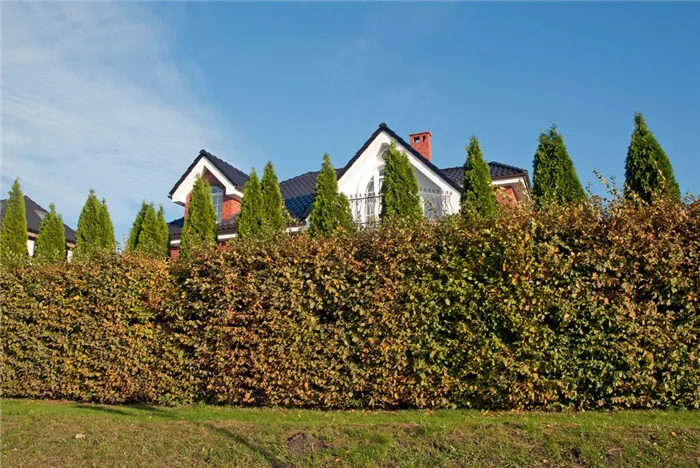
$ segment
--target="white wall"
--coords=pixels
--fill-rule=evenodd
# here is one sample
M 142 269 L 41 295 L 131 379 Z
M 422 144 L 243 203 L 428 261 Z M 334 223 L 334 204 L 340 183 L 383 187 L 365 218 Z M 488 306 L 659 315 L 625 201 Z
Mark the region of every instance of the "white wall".
M 34 252 L 35 244 L 35 240 L 31 239 L 28 239 L 27 242 L 27 246 L 28 252 L 30 256 L 33 256 Z
M 383 154 L 392 142 L 392 138 L 385 132 L 381 132 L 370 144 L 355 162 L 339 180 L 339 191 L 351 198 L 365 193 L 367 185 L 371 178 L 377 174 L 379 169 L 385 165 Z M 408 149 L 400 145 L 398 148 L 406 152 L 412 165 L 422 192 L 421 196 L 433 200 L 441 200 L 441 210 L 446 214 L 456 213 L 459 208 L 460 193 L 430 169 L 427 165 L 410 153 Z M 445 198 L 429 192 L 436 192 L 441 191 L 445 194 Z

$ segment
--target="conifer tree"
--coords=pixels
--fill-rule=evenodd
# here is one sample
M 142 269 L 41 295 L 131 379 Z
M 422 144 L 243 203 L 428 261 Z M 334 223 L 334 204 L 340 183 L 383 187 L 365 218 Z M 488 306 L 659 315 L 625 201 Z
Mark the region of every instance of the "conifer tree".
M 637 112 L 634 117 L 635 128 L 633 132 L 628 150 L 625 167 L 625 193 L 628 197 L 634 192 L 646 203 L 651 202 L 654 195 L 664 194 L 680 201 L 680 189 L 677 183 L 670 161 L 668 157 L 648 127 L 642 114 Z
M 114 228 L 105 198 L 103 198 L 100 207 L 100 215 L 102 227 L 102 237 L 101 244 L 105 252 L 114 252 L 116 247 Z
M 533 191 L 533 196 L 538 203 L 547 201 L 560 204 L 565 203 L 575 203 L 586 199 L 586 194 L 580 182 L 571 159 L 568 154 L 562 135 L 558 133 L 556 126 L 552 125 L 548 131 L 540 134 L 539 145 L 534 158 Z
M 382 209 L 381 213 L 383 221 L 398 219 L 413 221 L 420 219 L 423 214 L 418 182 L 407 155 L 398 149 L 393 141 L 386 153 L 386 158 L 384 182 L 381 190 L 382 200 Z
M 465 165 L 463 191 L 461 196 L 460 211 L 464 216 L 470 213 L 476 213 L 483 216 L 488 216 L 494 213 L 497 207 L 497 202 L 493 190 L 489 167 L 483 158 L 478 139 L 472 135 L 469 145 L 466 147 L 467 157 Z
M 85 204 L 80 215 L 76 232 L 76 244 L 73 256 L 77 259 L 88 258 L 95 254 L 103 251 L 105 246 L 106 230 L 104 223 L 105 219 L 103 206 L 99 201 L 94 190 L 91 189 Z
M 346 232 L 353 233 L 357 231 L 356 225 L 354 221 L 350 204 L 348 197 L 343 193 L 339 193 L 337 201 L 338 205 L 337 211 L 338 213 L 338 227 Z
M 55 264 L 66 260 L 66 241 L 63 221 L 61 216 L 57 214 L 53 202 L 50 206 L 50 211 L 44 217 L 40 226 L 34 257 L 35 261 L 40 264 Z
M 28 237 L 27 232 L 26 209 L 24 197 L 20 186 L 19 179 L 15 179 L 4 207 L 4 214 L 0 228 L 0 265 L 10 267 L 22 264 L 26 261 L 28 256 L 27 243 Z
M 140 232 L 139 232 L 135 250 L 155 256 L 163 256 L 163 246 L 161 242 L 161 234 L 159 230 L 158 217 L 153 203 L 150 203 L 145 210 Z
M 310 223 L 309 230 L 312 236 L 323 236 L 331 234 L 340 229 L 350 232 L 356 231 L 350 207 L 349 201 L 345 195 L 338 192 L 338 184 L 336 172 L 331 163 L 330 157 L 326 152 L 323 159 L 322 167 L 317 178 L 315 189 L 315 196 L 310 215 Z
M 285 233 L 286 227 L 283 211 L 284 205 L 277 177 L 272 163 L 268 162 L 265 167 L 261 181 L 261 188 L 263 208 L 262 211 L 264 218 L 263 225 L 265 237 L 273 237 Z
M 182 232 L 180 248 L 180 256 L 186 259 L 194 252 L 201 249 L 215 248 L 217 237 L 216 214 L 211 196 L 210 189 L 210 184 L 198 176 L 195 181 L 188 205 L 188 212 L 186 216 Z
M 144 217 L 148 208 L 148 205 L 145 200 L 144 200 L 131 228 L 126 248 L 127 251 L 134 251 L 136 248 L 138 242 L 138 238 L 141 231 Z
M 237 236 L 241 239 L 261 239 L 264 235 L 264 229 L 263 196 L 259 179 L 255 170 L 253 169 L 244 187 L 244 195 L 242 200 L 241 209 L 237 223 Z
M 162 205 L 160 205 L 157 215 L 158 237 L 158 242 L 161 247 L 162 251 L 162 256 L 167 258 L 170 254 L 170 236 L 169 231 L 168 224 L 165 218 L 164 210 Z

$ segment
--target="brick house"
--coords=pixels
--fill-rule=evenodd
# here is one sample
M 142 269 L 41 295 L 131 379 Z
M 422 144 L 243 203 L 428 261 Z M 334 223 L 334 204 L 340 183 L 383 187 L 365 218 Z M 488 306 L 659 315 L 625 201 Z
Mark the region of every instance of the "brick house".
M 464 171 L 464 166 L 451 167 L 440 169 L 435 164 L 432 156 L 432 134 L 428 132 L 410 134 L 408 143 L 382 122 L 344 167 L 336 169 L 340 191 L 348 196 L 356 223 L 363 225 L 374 223 L 380 212 L 381 200 L 379 195 L 384 175 L 384 154 L 392 141 L 408 155 L 419 183 L 425 216 L 430 219 L 438 219 L 458 211 Z M 185 208 L 186 215 L 190 195 L 196 175 L 200 175 L 211 184 L 212 197 L 217 215 L 219 241 L 223 242 L 235 236 L 237 215 L 240 211 L 243 189 L 249 175 L 202 149 L 199 154 L 169 192 L 169 198 Z M 302 229 L 308 225 L 318 171 L 305 173 L 281 182 L 280 187 L 286 209 L 297 222 L 287 230 L 292 231 Z M 528 172 L 523 169 L 497 162 L 489 162 L 490 172 L 498 200 L 504 204 L 530 199 L 530 185 Z M 184 216 L 169 223 L 172 257 L 177 258 Z

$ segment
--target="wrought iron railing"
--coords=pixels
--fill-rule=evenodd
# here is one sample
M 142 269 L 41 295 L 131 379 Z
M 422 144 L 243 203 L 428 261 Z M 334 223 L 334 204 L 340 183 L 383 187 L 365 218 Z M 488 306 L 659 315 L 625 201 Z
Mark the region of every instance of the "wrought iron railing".
M 348 196 L 350 203 L 351 209 L 355 222 L 359 226 L 374 226 L 378 224 L 381 214 L 381 196 L 373 193 L 362 193 Z M 423 206 L 424 216 L 430 220 L 442 220 L 446 215 L 453 214 L 453 210 L 450 198 L 453 193 L 435 189 L 421 188 L 419 193 Z

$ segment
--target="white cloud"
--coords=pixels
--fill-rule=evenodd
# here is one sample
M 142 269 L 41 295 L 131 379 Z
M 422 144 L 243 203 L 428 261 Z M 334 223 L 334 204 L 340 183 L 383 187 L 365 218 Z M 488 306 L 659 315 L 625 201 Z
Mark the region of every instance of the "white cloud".
M 171 33 L 146 6 L 120 3 L 92 4 L 5 3 L 2 8 L 2 191 L 6 192 L 12 179 L 19 175 L 25 193 L 44 205 L 54 201 L 66 221 L 74 227 L 89 189 L 94 188 L 100 197 L 106 197 L 119 236 L 128 230 L 142 199 L 162 202 L 171 216 L 181 216 L 183 210 L 165 198 L 168 191 L 202 148 L 214 151 L 225 150 L 227 159 L 240 167 L 247 167 L 242 156 L 227 145 L 221 119 L 213 110 L 200 102 L 187 78 L 201 71 L 181 68 L 172 51 L 177 44 Z

